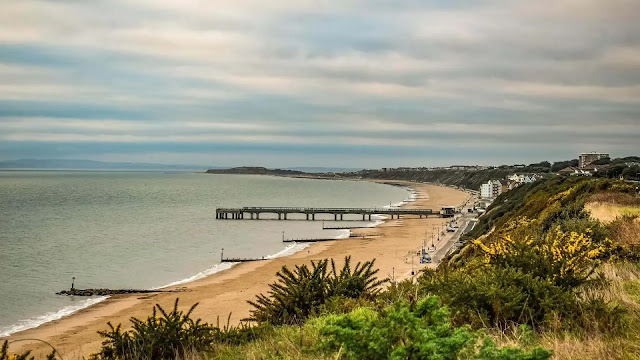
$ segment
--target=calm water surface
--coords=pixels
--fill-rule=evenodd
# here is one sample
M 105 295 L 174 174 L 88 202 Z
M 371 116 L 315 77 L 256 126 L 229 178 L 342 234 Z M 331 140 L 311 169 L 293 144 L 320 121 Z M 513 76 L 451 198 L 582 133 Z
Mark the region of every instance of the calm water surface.
M 60 317 L 101 299 L 74 298 L 54 295 L 56 291 L 69 288 L 74 276 L 78 288 L 102 287 L 113 288 L 152 288 L 196 278 L 223 269 L 227 264 L 220 265 L 220 249 L 225 248 L 225 256 L 257 257 L 290 252 L 282 242 L 282 231 L 288 237 L 315 237 L 340 236 L 341 232 L 322 230 L 322 221 L 223 221 L 215 219 L 215 208 L 247 206 L 303 206 L 368 207 L 389 205 L 408 198 L 407 189 L 365 182 L 313 180 L 257 176 L 172 173 L 29 171 L 0 171 L 0 336 Z

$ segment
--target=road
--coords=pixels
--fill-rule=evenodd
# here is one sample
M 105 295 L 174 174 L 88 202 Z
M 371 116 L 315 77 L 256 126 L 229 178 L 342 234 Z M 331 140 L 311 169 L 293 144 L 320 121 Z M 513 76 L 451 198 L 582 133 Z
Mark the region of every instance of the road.
M 456 250 L 459 245 L 457 244 L 461 237 L 463 235 L 471 231 L 477 222 L 477 214 L 473 212 L 469 214 L 467 208 L 463 208 L 460 216 L 456 218 L 455 222 L 457 223 L 459 227 L 451 236 L 444 245 L 431 254 L 432 262 L 432 267 L 436 267 L 449 252 Z

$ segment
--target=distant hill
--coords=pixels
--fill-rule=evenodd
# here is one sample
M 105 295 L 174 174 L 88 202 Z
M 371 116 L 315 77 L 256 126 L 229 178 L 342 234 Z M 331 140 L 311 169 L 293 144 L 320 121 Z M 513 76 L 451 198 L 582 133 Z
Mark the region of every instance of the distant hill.
M 233 167 L 235 168 L 221 169 L 209 169 L 205 172 L 212 174 L 236 174 L 259 175 L 300 175 L 305 174 L 305 172 L 296 170 L 282 169 L 268 169 L 264 167 Z
M 330 173 L 338 173 L 358 171 L 363 168 L 351 168 L 329 167 L 288 167 L 283 170 L 288 170 L 301 171 L 307 173 L 321 174 Z
M 36 169 L 53 170 L 57 169 L 62 170 L 159 170 L 201 170 L 207 168 L 207 166 L 197 165 L 162 164 L 150 163 L 116 162 L 106 162 L 89 160 L 67 159 L 20 159 L 18 160 L 10 160 L 0 161 L 0 169 Z

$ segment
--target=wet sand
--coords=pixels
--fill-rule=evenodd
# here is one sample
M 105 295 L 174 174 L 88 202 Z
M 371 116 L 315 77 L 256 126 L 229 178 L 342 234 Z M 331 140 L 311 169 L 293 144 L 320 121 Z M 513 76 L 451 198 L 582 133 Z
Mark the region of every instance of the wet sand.
M 431 235 L 448 220 L 434 217 L 430 218 L 407 217 L 387 221 L 377 227 L 368 229 L 354 229 L 351 233 L 372 236 L 363 238 L 353 238 L 313 244 L 299 252 L 288 256 L 270 260 L 239 264 L 230 269 L 187 284 L 183 284 L 169 289 L 183 288 L 184 292 L 135 295 L 118 295 L 66 317 L 10 336 L 9 341 L 21 339 L 42 339 L 54 345 L 66 359 L 77 359 L 85 357 L 99 349 L 102 340 L 96 331 L 107 329 L 107 321 L 129 327 L 129 317 L 146 318 L 151 312 L 152 307 L 157 303 L 166 308 L 171 307 L 176 297 L 180 297 L 180 308 L 188 308 L 197 301 L 198 305 L 193 315 L 215 325 L 218 316 L 222 325 L 230 314 L 233 325 L 248 316 L 252 307 L 246 301 L 254 299 L 257 294 L 268 292 L 268 284 L 275 281 L 275 274 L 283 266 L 291 267 L 295 265 L 325 258 L 334 258 L 340 266 L 345 256 L 351 255 L 354 262 L 376 259 L 375 267 L 380 269 L 378 276 L 399 280 L 411 277 L 412 265 L 416 272 L 425 266 L 433 266 L 419 264 L 416 253 L 421 247 L 425 238 L 431 243 Z M 428 208 L 439 209 L 443 206 L 460 205 L 469 197 L 467 193 L 447 187 L 425 184 L 403 183 L 418 192 L 416 200 L 405 205 L 406 208 Z M 10 345 L 10 351 L 15 352 L 26 349 L 33 349 L 36 355 L 51 351 L 40 342 L 24 341 Z M 443 238 L 435 244 L 438 249 L 447 241 Z

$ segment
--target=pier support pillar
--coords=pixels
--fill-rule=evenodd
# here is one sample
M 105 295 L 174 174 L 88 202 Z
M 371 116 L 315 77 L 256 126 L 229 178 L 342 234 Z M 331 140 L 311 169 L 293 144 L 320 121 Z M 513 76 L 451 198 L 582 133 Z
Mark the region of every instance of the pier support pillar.
M 343 214 L 340 215 L 340 220 L 343 220 Z
M 338 215 L 336 214 L 334 214 L 334 221 L 338 221 L 337 220 Z
M 362 220 L 365 221 L 365 216 L 367 215 L 363 214 L 362 215 Z
M 278 214 L 278 220 L 281 220 L 281 215 L 283 214 L 279 213 Z
M 368 219 L 370 222 L 371 218 L 371 214 L 368 215 Z
M 261 214 L 257 213 L 256 214 L 256 219 L 259 219 L 259 215 Z
M 287 220 L 287 213 L 284 213 L 284 220 Z
M 309 220 L 309 214 L 306 214 L 306 220 Z
M 312 220 L 315 220 L 315 214 L 312 214 Z

